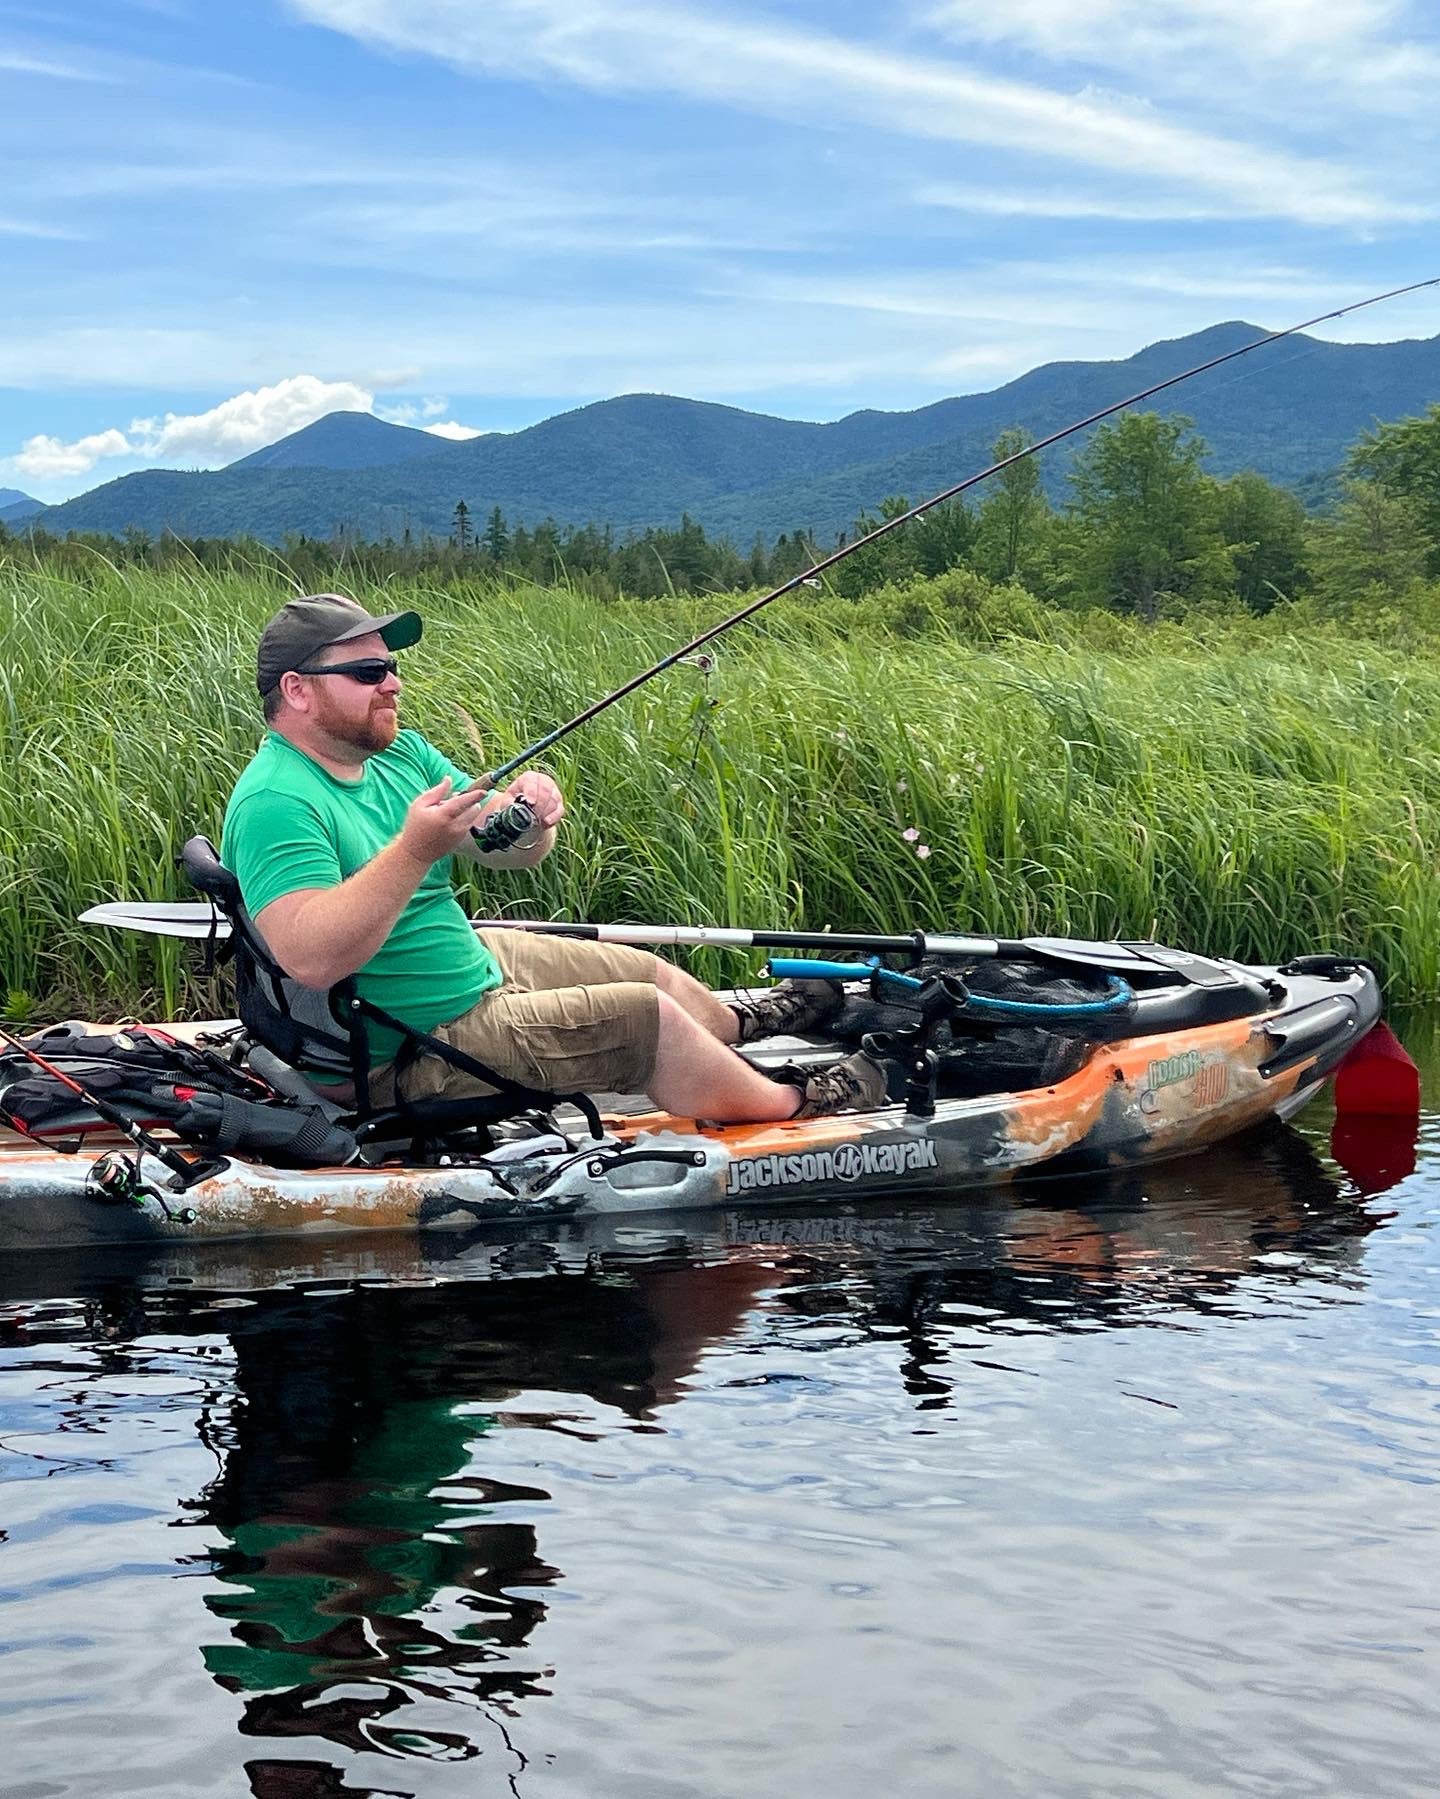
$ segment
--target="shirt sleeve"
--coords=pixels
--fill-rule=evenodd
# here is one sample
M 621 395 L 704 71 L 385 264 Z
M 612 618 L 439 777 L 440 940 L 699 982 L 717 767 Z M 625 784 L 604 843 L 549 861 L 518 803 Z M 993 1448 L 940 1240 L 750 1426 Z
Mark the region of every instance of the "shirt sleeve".
M 450 762 L 441 751 L 418 733 L 414 733 L 416 751 L 422 764 L 428 785 L 435 785 L 446 776 L 450 777 L 455 791 L 462 791 L 474 784 L 474 777 Z
M 289 794 L 257 793 L 244 798 L 227 821 L 223 842 L 223 861 L 237 876 L 246 907 L 253 917 L 286 893 L 309 889 L 330 889 L 344 879 L 336 848 L 318 814 L 301 799 Z

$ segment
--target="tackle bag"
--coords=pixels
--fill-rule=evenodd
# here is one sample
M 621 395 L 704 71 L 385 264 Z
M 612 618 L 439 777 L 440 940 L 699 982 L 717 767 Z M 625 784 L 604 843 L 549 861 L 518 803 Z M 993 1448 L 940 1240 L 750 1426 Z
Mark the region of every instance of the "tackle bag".
M 278 1094 L 252 1073 L 213 1051 L 185 1043 L 147 1026 L 100 1034 L 70 1022 L 20 1040 L 64 1074 L 144 1128 L 166 1128 L 183 1141 L 217 1152 L 284 1166 L 332 1166 L 346 1163 L 358 1153 L 355 1136 L 334 1117 L 334 1107 Z M 66 1086 L 17 1051 L 0 1052 L 0 1112 L 28 1134 L 56 1141 L 114 1129 Z

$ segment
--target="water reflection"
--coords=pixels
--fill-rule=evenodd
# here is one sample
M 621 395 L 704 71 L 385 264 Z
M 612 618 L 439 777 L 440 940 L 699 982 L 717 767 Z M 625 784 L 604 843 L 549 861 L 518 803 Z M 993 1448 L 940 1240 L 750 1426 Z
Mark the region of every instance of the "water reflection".
M 247 1696 L 240 1730 L 251 1736 L 324 1738 L 345 1748 L 456 1760 L 479 1752 L 464 1731 L 418 1730 L 410 1714 L 416 1703 L 457 1699 L 507 1713 L 521 1700 L 544 1694 L 554 1673 L 528 1646 L 546 1614 L 545 1592 L 563 1576 L 541 1554 L 533 1522 L 496 1521 L 495 1510 L 544 1507 L 548 1492 L 482 1475 L 487 1437 L 511 1424 L 503 1403 L 527 1392 L 585 1397 L 638 1422 L 669 1401 L 705 1344 L 723 1338 L 756 1297 L 760 1273 L 741 1264 L 637 1267 L 620 1280 L 599 1269 L 484 1285 L 367 1288 L 277 1297 L 230 1325 L 234 1391 L 224 1420 L 212 1421 L 211 1441 L 223 1452 L 220 1474 L 189 1506 L 229 1541 L 212 1562 L 228 1591 L 206 1602 L 229 1625 L 230 1641 L 205 1646 L 205 1666 L 226 1689 Z M 525 1410 L 523 1427 L 583 1433 L 586 1423 L 570 1411 Z M 447 1632 L 432 1620 L 447 1609 L 464 1618 Z
M 942 1370 L 953 1355 L 1021 1333 L 1084 1331 L 1142 1326 L 1160 1320 L 1175 1329 L 1188 1310 L 1204 1318 L 1251 1313 L 1258 1296 L 1245 1293 L 1245 1277 L 1264 1273 L 1264 1304 L 1273 1305 L 1273 1286 L 1323 1279 L 1341 1285 L 1358 1278 L 1361 1242 L 1385 1217 L 1347 1197 L 1309 1143 L 1290 1128 L 1276 1125 L 1249 1138 L 1242 1151 L 1223 1147 L 1186 1164 L 1116 1177 L 1099 1188 L 1058 1181 L 1022 1183 L 1008 1199 L 961 1209 L 948 1205 L 896 1215 L 733 1217 L 729 1241 L 785 1245 L 791 1289 L 779 1295 L 781 1305 L 845 1314 L 860 1331 L 902 1341 L 904 1390 L 927 1408 L 945 1404 L 951 1387 Z M 841 1267 L 855 1271 L 848 1284 L 834 1279 Z
M 224 1341 L 224 1362 L 209 1361 L 195 1413 L 215 1474 L 180 1502 L 177 1523 L 204 1526 L 208 1548 L 187 1565 L 211 1577 L 204 1602 L 211 1624 L 195 1647 L 212 1682 L 235 1701 L 249 1791 L 266 1799 L 393 1790 L 343 1784 L 357 1757 L 447 1764 L 505 1746 L 512 1781 L 526 1761 L 511 1728 L 565 1677 L 546 1653 L 546 1623 L 568 1577 L 544 1543 L 552 1490 L 516 1477 L 517 1456 L 499 1453 L 506 1431 L 538 1431 L 584 1443 L 613 1432 L 661 1434 L 707 1354 L 756 1330 L 820 1357 L 844 1343 L 888 1344 L 894 1387 L 916 1415 L 945 1411 L 972 1367 L 1004 1368 L 1017 1338 L 1245 1318 L 1301 1284 L 1341 1295 L 1362 1280 L 1362 1243 L 1384 1217 L 1341 1186 L 1305 1140 L 1283 1126 L 1199 1160 L 1102 1184 L 1037 1183 L 998 1199 L 514 1229 L 431 1241 L 244 1250 L 215 1247 L 128 1263 L 114 1252 L 87 1261 L 11 1266 L 0 1279 L 0 1342 L 29 1353 L 28 1369 L 44 1367 L 46 1344 L 89 1347 L 84 1371 L 60 1359 L 70 1390 L 47 1414 L 51 1439 L 98 1431 L 107 1380 L 153 1367 L 149 1342 Z M 729 1385 L 782 1377 L 762 1367 Z

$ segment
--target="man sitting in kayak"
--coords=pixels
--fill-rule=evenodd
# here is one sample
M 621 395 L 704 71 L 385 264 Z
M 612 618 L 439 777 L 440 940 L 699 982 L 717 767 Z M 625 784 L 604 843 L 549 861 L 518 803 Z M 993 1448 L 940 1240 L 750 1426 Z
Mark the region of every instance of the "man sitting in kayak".
M 819 1029 L 839 1008 L 838 993 L 824 983 L 783 983 L 748 1005 L 730 1008 L 682 970 L 641 949 L 545 937 L 512 928 L 475 932 L 453 892 L 445 864 L 457 853 L 493 868 L 533 868 L 549 854 L 566 807 L 556 783 L 544 773 L 526 772 L 497 793 L 483 791 L 397 715 L 402 684 L 392 652 L 415 644 L 424 626 L 413 610 L 373 617 L 351 598 L 325 593 L 291 600 L 266 626 L 257 649 L 257 679 L 269 732 L 232 793 L 223 824 L 222 856 L 239 880 L 247 908 L 275 957 L 296 982 L 323 991 L 350 975 L 371 1001 L 517 1083 L 548 1091 L 638 1091 L 676 1115 L 721 1121 L 776 1121 L 879 1106 L 886 1098 L 883 1069 L 863 1052 L 793 1084 L 771 1080 L 736 1054 L 733 1045 L 762 1035 Z M 517 796 L 529 802 L 538 820 L 533 834 L 507 851 L 481 853 L 470 831 Z M 403 1098 L 458 1097 L 480 1084 L 435 1056 L 421 1056 L 398 1077 Z M 399 1034 L 370 1025 L 377 1097 L 394 1093 Z

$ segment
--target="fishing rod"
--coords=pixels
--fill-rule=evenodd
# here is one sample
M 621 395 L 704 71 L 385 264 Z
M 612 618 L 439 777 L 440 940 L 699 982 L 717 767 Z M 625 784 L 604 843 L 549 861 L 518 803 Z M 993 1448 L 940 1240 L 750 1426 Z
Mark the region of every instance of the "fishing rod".
M 481 779 L 487 787 L 495 787 L 550 748 L 661 673 L 680 662 L 777 599 L 813 581 L 851 555 L 1000 472 L 1113 415 L 1199 375 L 1310 328 L 1397 297 L 1440 285 L 1440 275 L 1404 285 L 1318 315 L 1213 357 L 1117 401 L 1022 448 L 874 528 L 747 605 L 598 700 L 527 747 Z M 487 841 L 481 847 L 493 849 L 509 847 L 535 825 L 534 813 L 525 801 L 519 799 L 486 820 Z
M 173 1213 L 160 1194 L 145 1182 L 140 1170 L 140 1156 L 149 1155 L 170 1170 L 175 1190 L 182 1192 L 224 1165 L 206 1157 L 190 1161 L 172 1146 L 161 1141 L 133 1119 L 76 1080 L 29 1045 L 0 1026 L 0 1043 L 15 1051 L 72 1094 L 130 1141 L 136 1153 L 133 1167 L 127 1166 L 119 1155 L 100 1157 L 90 1175 L 102 1197 L 140 1206 L 146 1197 L 153 1197 L 171 1221 L 193 1223 L 193 1210 Z M 35 1141 L 43 1141 L 7 1106 L 0 1106 L 6 1118 L 24 1135 Z

